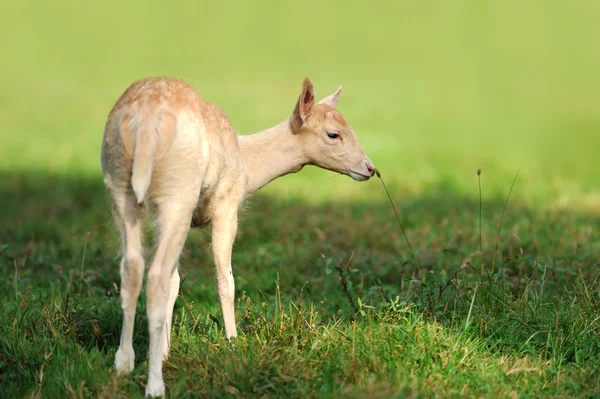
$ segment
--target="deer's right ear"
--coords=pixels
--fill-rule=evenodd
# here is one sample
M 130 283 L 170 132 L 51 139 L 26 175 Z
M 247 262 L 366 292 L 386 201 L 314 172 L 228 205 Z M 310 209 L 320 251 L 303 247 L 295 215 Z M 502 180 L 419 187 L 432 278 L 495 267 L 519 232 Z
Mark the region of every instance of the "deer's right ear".
M 314 105 L 315 101 L 315 97 L 312 83 L 309 78 L 305 78 L 303 82 L 302 89 L 301 93 L 296 104 L 292 117 L 292 121 L 295 128 L 298 129 L 303 125 L 307 117 L 310 113 Z
M 322 103 L 330 105 L 332 108 L 336 108 L 339 98 L 340 94 L 342 90 L 342 86 L 340 86 L 336 91 L 336 92 L 329 96 L 319 101 L 319 104 L 323 104 Z

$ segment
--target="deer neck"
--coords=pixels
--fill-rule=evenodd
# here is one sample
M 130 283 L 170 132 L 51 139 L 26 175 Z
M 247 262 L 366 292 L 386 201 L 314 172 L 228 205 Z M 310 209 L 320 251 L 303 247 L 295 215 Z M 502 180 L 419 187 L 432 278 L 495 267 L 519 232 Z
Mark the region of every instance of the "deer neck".
M 291 129 L 290 120 L 286 120 L 278 125 L 255 134 L 244 136 L 238 136 L 241 154 L 244 162 L 247 180 L 246 189 L 246 194 L 251 194 L 275 179 L 290 173 L 297 173 L 308 161 L 302 150 L 302 146 L 299 137 L 293 133 Z

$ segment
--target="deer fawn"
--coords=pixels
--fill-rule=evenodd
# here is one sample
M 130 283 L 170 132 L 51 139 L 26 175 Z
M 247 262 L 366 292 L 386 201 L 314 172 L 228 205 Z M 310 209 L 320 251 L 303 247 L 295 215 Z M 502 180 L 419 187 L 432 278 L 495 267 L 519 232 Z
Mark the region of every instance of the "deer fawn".
M 145 396 L 163 396 L 165 391 L 162 375 L 162 361 L 168 356 L 172 314 L 180 283 L 178 260 L 190 227 L 211 226 L 213 248 L 218 294 L 222 309 L 227 339 L 237 335 L 234 314 L 234 282 L 231 263 L 232 246 L 236 235 L 238 207 L 244 198 L 280 176 L 300 171 L 304 165 L 313 165 L 349 176 L 358 181 L 367 181 L 374 173 L 374 166 L 361 147 L 351 126 L 336 109 L 342 87 L 316 104 L 312 83 L 306 78 L 292 115 L 282 123 L 254 135 L 237 136 L 226 115 L 219 107 L 204 100 L 193 86 L 178 78 L 145 78 L 133 83 L 122 95 L 108 116 L 104 133 L 101 158 L 104 180 L 111 197 L 113 217 L 120 233 L 123 256 L 120 266 L 123 326 L 115 362 L 117 372 L 130 372 L 134 366 L 132 340 L 136 308 L 145 269 L 141 240 L 141 215 L 146 207 L 155 215 L 159 236 L 158 246 L 148 272 L 147 287 L 147 312 L 149 328 L 149 370 Z

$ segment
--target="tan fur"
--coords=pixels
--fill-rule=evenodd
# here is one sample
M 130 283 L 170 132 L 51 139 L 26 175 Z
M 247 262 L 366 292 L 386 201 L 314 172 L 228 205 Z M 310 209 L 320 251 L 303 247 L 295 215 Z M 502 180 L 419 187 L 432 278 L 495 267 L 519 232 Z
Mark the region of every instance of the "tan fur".
M 179 288 L 178 260 L 190 226 L 211 226 L 218 292 L 228 338 L 237 336 L 234 309 L 234 284 L 231 263 L 231 252 L 237 229 L 238 208 L 244 198 L 278 177 L 301 170 L 304 165 L 314 165 L 348 175 L 357 180 L 367 180 L 373 175 L 374 167 L 362 149 L 351 126 L 336 109 L 341 89 L 316 104 L 312 83 L 305 78 L 300 95 L 290 118 L 271 128 L 251 136 L 237 136 L 224 111 L 215 105 L 205 101 L 192 86 L 180 79 L 163 77 L 144 79 L 133 83 L 121 96 L 110 113 L 105 127 L 101 159 L 105 183 L 111 195 L 113 215 L 120 232 L 123 251 L 121 266 L 121 294 L 124 319 L 120 345 L 114 362 L 119 372 L 130 372 L 134 364 L 132 341 L 135 310 L 141 287 L 145 267 L 142 252 L 140 224 L 143 210 L 147 208 L 154 212 L 159 230 L 159 244 L 148 272 L 147 291 L 147 311 L 150 333 L 149 372 L 146 395 L 163 396 L 162 359 L 168 355 L 172 312 Z M 328 132 L 339 134 L 337 138 L 327 137 Z

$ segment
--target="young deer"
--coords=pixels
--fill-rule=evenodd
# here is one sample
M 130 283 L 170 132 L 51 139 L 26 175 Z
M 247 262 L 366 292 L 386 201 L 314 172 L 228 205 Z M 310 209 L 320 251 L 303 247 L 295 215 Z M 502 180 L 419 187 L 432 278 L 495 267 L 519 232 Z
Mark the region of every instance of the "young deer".
M 104 180 L 111 197 L 113 217 L 120 232 L 123 256 L 120 266 L 123 321 L 120 345 L 116 354 L 115 365 L 118 372 L 130 372 L 134 366 L 134 353 L 132 343 L 135 312 L 145 269 L 141 240 L 141 214 L 145 207 L 151 209 L 155 215 L 159 233 L 159 243 L 148 273 L 147 286 L 147 312 L 149 327 L 149 371 L 145 396 L 162 396 L 165 390 L 162 375 L 162 361 L 168 356 L 172 314 L 179 287 L 178 259 L 190 227 L 210 225 L 219 299 L 221 304 L 227 338 L 237 336 L 234 309 L 234 282 L 231 263 L 232 247 L 236 233 L 238 208 L 244 198 L 280 176 L 300 171 L 304 165 L 314 165 L 349 176 L 358 181 L 367 181 L 374 173 L 374 166 L 361 147 L 351 126 L 335 108 L 342 88 L 316 104 L 312 82 L 304 80 L 301 93 L 290 118 L 271 128 L 251 136 L 237 136 L 226 115 L 219 107 L 204 100 L 192 86 L 182 80 L 173 78 L 150 78 L 135 82 L 125 91 L 110 113 L 105 128 L 101 157 Z

